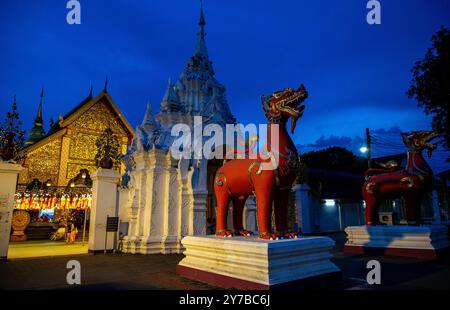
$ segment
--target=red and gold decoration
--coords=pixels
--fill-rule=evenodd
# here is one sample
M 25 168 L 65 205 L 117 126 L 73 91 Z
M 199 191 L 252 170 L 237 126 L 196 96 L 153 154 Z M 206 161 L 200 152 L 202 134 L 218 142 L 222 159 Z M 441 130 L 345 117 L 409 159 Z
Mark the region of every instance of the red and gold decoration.
M 89 209 L 91 206 L 92 195 L 87 193 L 60 193 L 56 192 L 44 193 L 31 193 L 26 192 L 22 193 L 17 193 L 15 196 L 15 204 L 14 208 L 20 210 L 34 210 L 57 209 L 77 209 L 82 210 Z
M 434 144 L 428 143 L 438 135 L 435 131 L 413 131 L 412 133 L 402 133 L 403 142 L 408 149 L 407 156 L 407 163 L 405 168 L 401 170 L 395 171 L 397 165 L 393 163 L 380 164 L 384 168 L 368 169 L 365 175 L 366 180 L 362 188 L 362 192 L 366 205 L 365 215 L 366 219 L 366 225 L 371 226 L 379 224 L 378 213 L 380 205 L 383 200 L 404 197 L 407 221 L 411 225 L 417 225 L 421 223 L 420 211 L 422 199 L 432 184 L 432 170 L 423 157 L 422 151 L 427 150 L 428 156 L 431 157 L 432 151 L 437 147 Z
M 230 237 L 234 234 L 248 236 L 251 232 L 243 229 L 243 209 L 248 196 L 254 193 L 257 201 L 257 217 L 260 239 L 296 238 L 298 233 L 288 231 L 287 206 L 292 184 L 297 176 L 299 157 L 295 146 L 286 129 L 286 124 L 289 118 L 291 119 L 291 132 L 294 132 L 297 120 L 302 116 L 305 106 L 301 104 L 309 95 L 302 84 L 297 90 L 286 88 L 271 95 L 262 97 L 263 108 L 269 123 L 265 158 L 259 155 L 256 159 L 234 159 L 227 162 L 217 171 L 214 184 L 214 189 L 217 202 L 217 217 L 216 236 Z M 233 204 L 233 223 L 234 233 L 226 228 L 228 208 L 230 200 Z M 274 214 L 275 232 L 271 232 L 272 205 L 274 205 Z M 279 126 L 277 136 L 273 135 L 275 124 Z M 263 169 L 263 165 L 271 165 L 272 169 Z
M 13 232 L 10 238 L 11 241 L 26 241 L 27 237 L 24 232 L 31 220 L 30 215 L 27 211 L 21 210 L 16 210 L 18 211 L 14 211 L 12 218 L 11 226 L 13 230 Z

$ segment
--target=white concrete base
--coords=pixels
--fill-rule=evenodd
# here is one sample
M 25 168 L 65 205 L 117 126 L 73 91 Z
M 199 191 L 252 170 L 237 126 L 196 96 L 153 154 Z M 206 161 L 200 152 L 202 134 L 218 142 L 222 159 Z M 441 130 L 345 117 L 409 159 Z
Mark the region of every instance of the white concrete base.
M 181 245 L 181 237 L 175 236 L 153 236 L 146 238 L 141 238 L 131 237 L 125 236 L 122 242 L 122 252 L 132 254 L 178 254 L 182 253 L 183 249 Z
M 332 257 L 331 250 L 334 245 L 334 241 L 327 237 L 302 237 L 298 239 L 291 239 L 271 241 L 258 239 L 257 237 L 240 237 L 224 238 L 213 236 L 189 236 L 182 239 L 182 244 L 186 249 L 184 258 L 177 267 L 177 273 L 188 278 L 227 288 L 250 289 L 268 289 L 285 284 L 331 274 L 340 276 L 340 269 L 330 261 Z
M 344 230 L 347 234 L 347 241 L 345 245 L 344 251 L 350 253 L 368 253 L 372 252 L 377 255 L 376 249 L 382 250 L 379 254 L 406 256 L 421 258 L 437 258 L 437 252 L 450 248 L 450 242 L 448 238 L 448 229 L 443 225 L 413 226 L 405 226 L 395 225 L 393 226 L 356 226 L 348 227 Z

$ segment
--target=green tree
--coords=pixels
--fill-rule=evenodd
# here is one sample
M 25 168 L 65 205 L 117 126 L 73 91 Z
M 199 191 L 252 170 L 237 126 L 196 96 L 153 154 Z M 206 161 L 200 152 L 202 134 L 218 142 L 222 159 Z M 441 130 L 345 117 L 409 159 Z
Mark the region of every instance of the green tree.
M 15 95 L 14 100 L 11 107 L 11 111 L 7 113 L 6 117 L 3 123 L 0 124 L 0 159 L 6 161 L 15 161 L 20 159 L 18 155 L 20 150 L 23 146 L 25 134 L 25 130 L 20 130 L 21 123 L 19 115 L 17 111 L 17 105 Z
M 443 137 L 440 141 L 446 148 L 450 148 L 450 130 L 448 121 L 450 109 L 450 31 L 443 27 L 437 33 L 432 36 L 432 47 L 428 49 L 424 59 L 417 61 L 411 71 L 413 75 L 410 87 L 407 93 L 408 97 L 416 99 L 419 106 L 424 108 L 425 113 L 432 116 L 432 127 Z

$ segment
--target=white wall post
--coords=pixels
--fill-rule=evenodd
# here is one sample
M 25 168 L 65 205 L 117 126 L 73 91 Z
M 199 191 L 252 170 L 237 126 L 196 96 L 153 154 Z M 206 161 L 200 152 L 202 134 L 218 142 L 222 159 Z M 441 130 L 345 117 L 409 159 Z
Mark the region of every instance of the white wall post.
M 311 195 L 310 191 L 310 187 L 306 184 L 296 184 L 292 189 L 295 195 L 295 205 L 297 209 L 297 217 L 298 215 L 297 221 L 301 229 L 302 233 L 311 233 L 315 231 L 314 222 L 314 216 L 313 218 L 314 210 L 314 204 Z
M 116 216 L 116 208 L 117 186 L 120 175 L 116 170 L 100 168 L 92 174 L 93 185 L 92 192 L 92 208 L 90 217 L 89 240 L 89 244 L 88 249 L 89 253 L 94 253 L 103 252 L 105 248 L 106 226 L 107 216 L 111 217 Z M 113 233 L 108 233 L 108 241 L 106 246 L 106 250 L 112 250 L 114 246 L 114 237 Z
M 433 216 L 433 224 L 441 224 L 441 211 L 439 206 L 439 202 L 438 193 L 436 189 L 433 189 L 432 192 L 432 198 Z
M 14 197 L 16 189 L 18 173 L 24 168 L 20 165 L 11 163 L 0 162 L 0 260 L 6 260 L 8 250 L 10 235 L 12 214 L 13 212 Z
M 256 216 L 257 207 L 256 204 L 256 200 L 254 195 L 250 195 L 247 199 L 244 210 L 244 227 L 245 229 L 250 231 L 255 232 L 257 231 Z
M 190 235 L 206 235 L 206 221 L 207 201 L 207 197 L 208 193 L 206 184 L 207 178 L 207 169 L 208 159 L 200 159 L 202 160 L 197 160 L 194 166 L 196 173 L 193 174 L 193 178 L 192 182 L 193 188 L 193 197 L 192 212 L 190 212 L 191 220 L 190 224 L 192 225 L 189 230 Z
M 208 192 L 200 190 L 196 191 L 194 189 L 193 198 L 193 209 L 191 214 L 193 219 L 191 223 L 192 225 L 191 230 L 193 235 L 206 235 L 206 220 L 207 202 L 207 198 Z

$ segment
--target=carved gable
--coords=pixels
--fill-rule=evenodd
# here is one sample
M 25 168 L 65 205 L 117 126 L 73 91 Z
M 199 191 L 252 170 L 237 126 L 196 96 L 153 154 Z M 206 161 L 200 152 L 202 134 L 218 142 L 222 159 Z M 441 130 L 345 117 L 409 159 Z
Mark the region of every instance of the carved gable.
M 34 146 L 25 151 L 26 155 L 25 165 L 26 169 L 20 174 L 20 183 L 29 183 L 35 178 L 43 181 L 50 179 L 52 183 L 61 186 L 67 186 L 70 179 L 77 175 L 81 169 L 87 169 L 92 173 L 97 169 L 95 163 L 95 156 L 97 152 L 96 140 L 106 128 L 111 127 L 114 133 L 118 136 L 121 143 L 122 153 L 126 153 L 127 145 L 134 132 L 129 131 L 129 126 L 119 113 L 113 102 L 111 103 L 108 95 L 98 95 L 98 99 L 93 99 L 87 102 L 70 113 L 65 122 L 60 123 L 60 128 L 55 134 L 58 138 L 52 138 L 48 137 L 39 142 L 40 146 Z M 125 167 L 120 167 L 121 173 Z
M 99 133 L 103 132 L 110 125 L 113 131 L 120 136 L 128 136 L 126 127 L 124 125 L 105 98 L 103 98 L 95 104 L 84 113 L 79 116 L 69 127 L 72 129 L 92 132 Z

